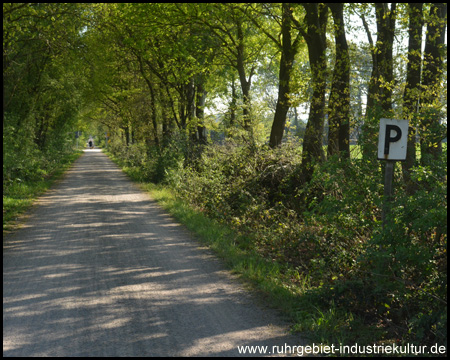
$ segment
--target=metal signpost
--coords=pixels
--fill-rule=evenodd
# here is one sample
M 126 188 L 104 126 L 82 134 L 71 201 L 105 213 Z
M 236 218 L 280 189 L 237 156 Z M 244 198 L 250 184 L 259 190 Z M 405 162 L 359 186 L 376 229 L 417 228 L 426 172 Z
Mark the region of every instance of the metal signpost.
M 393 183 L 394 167 L 395 161 L 402 161 L 406 160 L 407 143 L 408 135 L 408 120 L 399 120 L 382 118 L 380 121 L 380 126 L 378 148 L 378 160 L 386 160 L 384 191 L 384 205 L 382 217 L 384 227 L 389 213 L 390 203 L 393 198 Z

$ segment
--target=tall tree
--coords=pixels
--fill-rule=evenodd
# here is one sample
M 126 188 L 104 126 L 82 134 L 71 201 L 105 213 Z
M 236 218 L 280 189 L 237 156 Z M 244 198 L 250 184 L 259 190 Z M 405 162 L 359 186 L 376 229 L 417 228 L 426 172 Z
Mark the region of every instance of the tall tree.
M 347 40 L 345 36 L 344 17 L 344 3 L 329 3 L 328 6 L 333 14 L 334 26 L 334 35 L 336 47 L 336 58 L 334 66 L 329 105 L 328 124 L 329 122 L 328 143 L 328 155 L 340 154 L 342 157 L 350 158 L 350 61 Z
M 373 93 L 369 94 L 368 107 L 379 105 L 385 113 L 389 113 L 392 108 L 393 78 L 393 49 L 395 29 L 396 13 L 396 3 L 392 3 L 390 9 L 387 3 L 375 3 L 376 20 L 377 24 L 376 61 L 371 79 L 374 89 Z
M 326 29 L 328 12 L 326 6 L 321 3 L 304 3 L 303 5 L 306 11 L 305 20 L 307 28 L 306 30 L 297 22 L 298 29 L 303 32 L 303 35 L 307 43 L 312 78 L 311 83 L 312 91 L 312 95 L 310 103 L 309 115 L 303 143 L 302 162 L 302 168 L 303 180 L 307 182 L 311 179 L 313 171 L 313 165 L 315 161 L 324 161 L 323 140 L 325 109 L 326 75 L 327 62 L 326 64 Z
M 182 10 L 186 17 L 193 19 L 205 28 L 213 36 L 217 39 L 218 50 L 220 57 L 225 64 L 233 68 L 237 71 L 241 87 L 243 106 L 242 105 L 243 118 L 242 127 L 250 133 L 252 132 L 252 112 L 251 89 L 253 76 L 255 75 L 258 63 L 258 59 L 262 54 L 267 42 L 255 31 L 253 24 L 247 21 L 248 17 L 246 13 L 248 9 L 248 4 L 218 4 L 198 4 L 194 7 L 190 7 L 189 11 Z
M 371 49 L 373 64 L 368 93 L 367 98 L 367 106 L 365 122 L 362 130 L 363 146 L 363 157 L 366 159 L 375 159 L 374 154 L 376 150 L 376 134 L 378 130 L 378 124 L 380 116 L 390 116 L 392 108 L 393 78 L 393 49 L 396 14 L 396 3 L 392 3 L 390 9 L 388 3 L 375 3 L 375 12 L 377 28 L 377 37 L 375 45 L 374 45 L 369 28 L 364 16 L 362 16 L 364 27 L 366 31 Z
M 77 98 L 78 93 L 74 88 L 83 81 L 74 84 L 70 78 L 74 76 L 73 71 L 78 62 L 73 53 L 78 48 L 79 32 L 84 24 L 83 6 L 75 4 L 61 4 L 53 3 L 25 4 L 9 3 L 3 5 L 3 77 L 3 128 L 8 124 L 17 131 L 26 128 L 29 134 L 33 134 L 36 145 L 42 150 L 47 146 L 50 132 L 61 128 L 64 122 L 61 117 L 62 112 L 66 117 L 70 112 L 65 110 L 67 106 L 72 105 Z M 72 96 L 66 93 L 72 85 Z M 53 138 L 57 138 L 60 134 L 55 133 Z
M 159 140 L 161 126 L 163 138 L 171 132 L 171 124 L 176 124 L 179 130 L 185 132 L 189 131 L 193 139 L 199 137 L 201 141 L 205 142 L 204 126 L 197 127 L 197 115 L 203 120 L 203 111 L 195 109 L 197 105 L 203 104 L 206 98 L 205 84 L 211 55 L 209 39 L 205 31 L 186 22 L 176 5 L 146 4 L 107 5 L 106 11 L 99 15 L 103 24 L 101 31 L 115 43 L 121 58 L 128 60 L 127 71 L 131 72 L 133 76 L 143 80 L 150 100 L 151 108 L 147 117 L 152 122 L 152 132 L 155 143 L 166 143 Z M 201 91 L 201 96 L 197 96 L 197 91 Z M 140 121 L 135 116 L 133 121 Z
M 335 42 L 336 55 L 329 104 L 329 112 L 328 117 L 329 125 L 328 146 L 327 151 L 328 155 L 338 154 L 349 159 L 350 155 L 349 133 L 350 129 L 349 119 L 350 115 L 350 90 L 349 86 L 350 78 L 350 63 L 348 46 L 345 34 L 344 18 L 343 13 L 344 7 L 344 3 L 329 3 L 328 6 L 331 10 L 334 22 Z
M 421 161 L 424 165 L 431 159 L 437 158 L 441 151 L 441 142 L 446 135 L 441 127 L 440 121 L 442 116 L 442 104 L 441 100 L 442 90 L 443 65 L 446 48 L 445 45 L 445 33 L 447 18 L 447 3 L 432 3 L 427 21 L 427 31 L 424 54 L 424 63 L 422 75 L 422 83 L 423 89 L 421 103 L 421 114 L 419 127 L 420 133 Z
M 293 8 L 291 3 L 283 3 L 281 6 L 282 10 L 280 35 L 277 39 L 270 35 L 270 37 L 281 51 L 281 56 L 278 82 L 279 80 L 278 95 L 274 118 L 271 130 L 269 145 L 273 148 L 281 144 L 283 137 L 286 121 L 287 114 L 290 107 L 290 85 L 294 62 L 295 57 L 298 51 L 300 41 L 303 35 L 297 29 L 297 34 L 291 34 L 294 30 L 293 25 Z
M 196 138 L 199 144 L 205 145 L 207 143 L 206 128 L 204 123 L 205 117 L 205 112 L 204 112 L 206 101 L 207 94 L 205 76 L 204 74 L 198 74 L 196 77 L 196 98 L 195 107 L 197 123 L 197 134 L 198 138 Z
M 250 20 L 259 30 L 265 34 L 275 47 L 274 50 L 281 52 L 281 57 L 279 65 L 278 82 L 278 96 L 276 101 L 274 118 L 272 124 L 270 136 L 269 145 L 273 148 L 280 145 L 283 139 L 286 122 L 287 114 L 291 106 L 291 88 L 292 76 L 294 68 L 294 62 L 303 38 L 303 33 L 298 30 L 299 23 L 294 17 L 294 10 L 299 8 L 290 3 L 282 3 L 281 5 L 277 4 L 265 4 L 253 7 L 252 12 L 247 14 Z
M 408 34 L 409 38 L 408 43 L 408 58 L 406 80 L 406 84 L 403 97 L 403 118 L 408 119 L 410 124 L 408 132 L 407 155 L 406 161 L 402 162 L 402 168 L 403 174 L 406 184 L 407 192 L 411 194 L 413 191 L 413 186 L 410 175 L 410 171 L 416 160 L 416 149 L 415 144 L 416 142 L 417 116 L 420 94 L 420 80 L 421 74 L 422 48 L 423 9 L 423 3 L 409 3 L 408 8 L 409 21 Z

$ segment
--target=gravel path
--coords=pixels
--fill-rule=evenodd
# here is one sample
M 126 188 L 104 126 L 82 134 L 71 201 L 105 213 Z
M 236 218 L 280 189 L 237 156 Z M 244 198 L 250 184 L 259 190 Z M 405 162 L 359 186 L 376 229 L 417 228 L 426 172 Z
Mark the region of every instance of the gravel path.
M 301 345 L 300 337 L 288 335 L 286 326 L 274 312 L 257 304 L 209 251 L 201 248 L 187 231 L 159 208 L 149 196 L 138 189 L 104 154 L 97 150 L 87 150 L 57 185 L 39 200 L 26 224 L 19 230 L 4 239 L 3 252 L 3 356 L 239 356 L 238 346 L 268 346 L 267 351 L 272 353 L 272 345 Z

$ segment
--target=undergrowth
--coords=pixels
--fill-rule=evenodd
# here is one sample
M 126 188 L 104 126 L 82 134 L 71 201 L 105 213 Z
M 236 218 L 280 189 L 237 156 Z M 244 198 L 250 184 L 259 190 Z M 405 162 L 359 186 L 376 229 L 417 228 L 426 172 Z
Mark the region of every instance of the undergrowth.
M 20 150 L 16 153 L 7 153 L 7 161 L 3 165 L 3 233 L 7 232 L 15 228 L 15 223 L 19 216 L 31 207 L 36 198 L 47 190 L 70 166 L 82 153 L 82 151 L 73 151 L 67 148 L 67 151 L 62 151 L 43 153 L 36 151 L 31 158 L 26 161 Z
M 211 145 L 197 148 L 193 156 L 187 156 L 188 146 L 178 140 L 162 150 L 140 151 L 136 145 L 127 152 L 112 151 L 122 165 L 138 180 L 162 183 L 175 194 L 171 212 L 186 206 L 204 219 L 212 219 L 216 225 L 208 224 L 213 246 L 221 248 L 220 252 L 236 271 L 249 279 L 296 323 L 294 329 L 310 335 L 312 340 L 330 344 L 411 343 L 430 346 L 436 343 L 447 346 L 447 220 L 446 151 L 439 160 L 428 166 L 415 166 L 411 175 L 417 189 L 414 195 L 406 195 L 399 164 L 394 179 L 396 192 L 389 219 L 383 226 L 381 219 L 383 184 L 383 170 L 380 162 L 367 161 L 362 157 L 350 160 L 331 158 L 316 167 L 312 180 L 306 186 L 301 176 L 301 150 L 297 143 L 288 143 L 274 150 L 265 146 Z M 180 216 L 180 220 L 197 232 L 204 220 L 195 221 Z M 229 231 L 213 233 L 216 226 Z

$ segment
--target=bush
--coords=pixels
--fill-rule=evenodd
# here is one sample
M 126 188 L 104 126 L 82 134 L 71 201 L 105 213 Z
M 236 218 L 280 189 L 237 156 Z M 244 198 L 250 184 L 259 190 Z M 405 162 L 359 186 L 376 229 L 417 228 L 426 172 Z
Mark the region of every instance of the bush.
M 334 336 L 344 334 L 355 342 L 373 342 L 375 332 L 378 339 L 389 340 L 398 339 L 425 344 L 446 343 L 446 301 L 447 281 L 446 270 L 447 208 L 446 167 L 445 156 L 427 167 L 419 166 L 413 169 L 411 176 L 418 190 L 412 197 L 404 192 L 401 171 L 396 171 L 394 180 L 396 193 L 388 223 L 382 225 L 383 189 L 382 164 L 362 158 L 347 160 L 331 157 L 326 162 L 316 165 L 311 181 L 305 185 L 301 178 L 301 153 L 297 143 L 287 143 L 276 149 L 271 149 L 266 146 L 245 146 L 233 144 L 197 147 L 188 144 L 185 137 L 181 136 L 162 147 L 147 149 L 136 147 L 121 153 L 129 166 L 140 167 L 140 173 L 153 182 L 164 182 L 174 188 L 178 196 L 207 216 L 234 228 L 239 235 L 233 243 L 236 248 L 258 253 L 266 262 L 276 264 L 281 282 L 288 288 L 302 289 L 303 302 L 314 303 L 313 311 L 318 312 L 306 322 L 315 322 L 311 327 L 316 332 L 328 334 L 331 330 L 320 327 L 326 313 L 327 323 L 337 325 Z M 354 327 L 365 330 L 354 334 Z M 331 305 L 334 311 L 326 312 Z
M 173 136 L 170 140 L 163 148 L 152 148 L 150 154 L 145 170 L 149 179 L 155 183 L 164 183 L 171 184 L 173 187 L 180 179 L 180 173 L 183 171 L 185 155 L 187 151 L 187 141 L 181 133 Z
M 50 143 L 43 149 L 40 149 L 29 134 L 33 131 L 25 126 L 17 129 L 12 126 L 5 126 L 3 137 L 3 182 L 4 186 L 8 186 L 14 183 L 20 183 L 30 181 L 37 181 L 50 176 L 53 171 L 59 167 L 59 162 L 73 152 L 73 147 L 64 140 L 55 140 Z M 59 142 L 59 146 L 54 146 Z
M 427 344 L 446 343 L 447 285 L 447 189 L 444 174 L 446 172 L 444 158 L 427 168 L 418 165 L 411 173 L 418 189 L 412 197 L 399 190 L 384 228 L 374 232 L 362 261 L 366 263 L 372 275 L 374 290 L 377 294 L 376 302 L 384 305 L 383 317 L 407 329 L 406 339 Z
M 411 177 L 423 188 L 413 196 L 404 195 L 401 172 L 396 171 L 395 186 L 397 195 L 390 217 L 394 220 L 382 230 L 381 213 L 383 202 L 383 180 L 381 165 L 362 159 L 343 160 L 331 158 L 316 167 L 312 180 L 306 186 L 300 187 L 300 154 L 293 144 L 285 144 L 280 149 L 272 150 L 265 147 L 253 148 L 238 146 L 211 146 L 205 149 L 196 167 L 183 169 L 176 187 L 178 194 L 209 216 L 231 225 L 252 239 L 250 243 L 235 245 L 253 248 L 265 258 L 285 265 L 285 273 L 293 284 L 307 277 L 310 286 L 337 305 L 344 305 L 361 320 L 355 320 L 374 328 L 381 323 L 384 327 L 379 336 L 418 341 L 422 343 L 443 342 L 446 335 L 446 211 L 447 207 L 446 186 L 442 180 L 447 175 L 444 159 L 429 168 L 416 167 Z
M 128 146 L 124 145 L 118 138 L 113 139 L 108 146 L 108 152 L 112 154 L 119 162 L 121 166 L 126 167 L 128 172 L 135 178 L 140 181 L 149 181 L 155 183 L 176 183 L 182 170 L 186 152 L 186 141 L 181 134 L 178 136 L 174 135 L 168 143 L 163 147 L 153 146 L 149 147 L 145 144 L 141 143 L 135 143 Z

